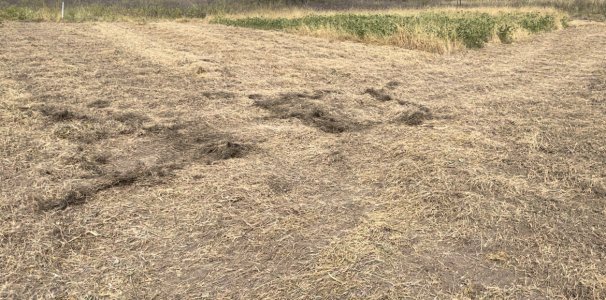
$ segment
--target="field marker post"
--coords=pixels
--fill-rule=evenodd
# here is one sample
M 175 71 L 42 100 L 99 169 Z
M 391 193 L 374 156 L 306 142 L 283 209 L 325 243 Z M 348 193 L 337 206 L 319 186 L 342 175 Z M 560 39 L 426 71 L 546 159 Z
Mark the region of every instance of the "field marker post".
M 66 2 L 62 1 L 61 12 L 61 17 L 62 21 L 64 17 L 64 11 L 65 3 Z

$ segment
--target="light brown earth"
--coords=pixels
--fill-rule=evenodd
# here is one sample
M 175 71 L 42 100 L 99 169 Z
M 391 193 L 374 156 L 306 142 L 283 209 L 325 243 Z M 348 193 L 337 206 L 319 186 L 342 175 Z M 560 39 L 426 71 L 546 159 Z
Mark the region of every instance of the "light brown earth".
M 606 25 L 582 24 L 509 45 L 492 45 L 485 49 L 441 56 L 394 48 L 195 23 L 9 23 L 0 26 L 0 298 L 122 298 L 137 299 L 196 298 L 369 299 L 423 298 L 606 299 Z

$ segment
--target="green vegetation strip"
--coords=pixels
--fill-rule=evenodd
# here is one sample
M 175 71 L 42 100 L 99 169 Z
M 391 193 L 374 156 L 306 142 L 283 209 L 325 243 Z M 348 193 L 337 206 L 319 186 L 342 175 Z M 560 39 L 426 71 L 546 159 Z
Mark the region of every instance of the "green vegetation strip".
M 481 48 L 489 41 L 495 37 L 504 43 L 511 43 L 516 32 L 524 31 L 530 33 L 547 32 L 566 25 L 567 18 L 563 14 L 547 12 L 506 12 L 493 14 L 477 12 L 421 12 L 414 15 L 366 14 L 311 15 L 299 18 L 272 18 L 254 17 L 233 19 L 224 17 L 215 18 L 212 22 L 220 24 L 268 30 L 296 31 L 304 28 L 311 32 L 328 29 L 356 39 L 365 40 L 375 40 L 388 39 L 395 35 L 404 33 L 437 39 L 446 42 L 458 42 L 468 48 Z

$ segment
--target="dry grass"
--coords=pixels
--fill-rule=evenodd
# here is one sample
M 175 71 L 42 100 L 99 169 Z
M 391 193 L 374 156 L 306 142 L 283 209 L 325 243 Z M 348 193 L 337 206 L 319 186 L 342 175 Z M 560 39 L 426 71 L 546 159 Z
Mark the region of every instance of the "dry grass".
M 0 29 L 0 184 L 0 298 L 352 298 L 389 299 L 411 298 L 602 299 L 606 296 L 606 172 L 606 26 L 588 23 L 534 37 L 519 43 L 442 56 L 396 48 L 197 23 L 98 23 L 70 24 L 5 22 Z

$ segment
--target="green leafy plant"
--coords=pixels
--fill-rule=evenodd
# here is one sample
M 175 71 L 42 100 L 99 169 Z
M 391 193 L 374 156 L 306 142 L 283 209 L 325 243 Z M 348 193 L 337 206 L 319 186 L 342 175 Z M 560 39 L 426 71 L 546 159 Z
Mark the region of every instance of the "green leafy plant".
M 212 23 L 269 30 L 295 31 L 303 27 L 312 32 L 328 29 L 341 34 L 346 38 L 348 37 L 360 40 L 387 40 L 404 31 L 409 35 L 414 34 L 420 37 L 416 41 L 423 44 L 419 39 L 424 38 L 434 41 L 441 40 L 445 43 L 459 43 L 468 48 L 481 48 L 494 37 L 499 39 L 503 43 L 509 43 L 513 42 L 515 31 L 522 29 L 532 33 L 548 31 L 558 28 L 557 22 L 561 17 L 555 14 L 547 13 L 521 12 L 492 14 L 470 11 L 457 12 L 429 11 L 411 15 L 379 14 L 354 14 L 312 15 L 296 18 L 268 18 L 260 17 L 238 18 L 229 18 L 221 17 L 213 19 Z

